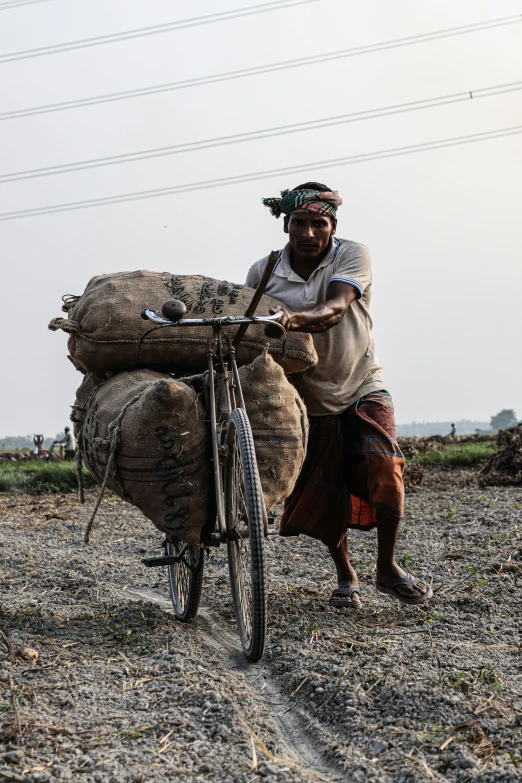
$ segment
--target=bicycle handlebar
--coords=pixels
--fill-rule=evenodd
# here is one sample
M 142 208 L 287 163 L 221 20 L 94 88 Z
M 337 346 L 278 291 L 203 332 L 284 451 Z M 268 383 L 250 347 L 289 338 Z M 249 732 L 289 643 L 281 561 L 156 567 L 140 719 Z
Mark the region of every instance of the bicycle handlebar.
M 160 325 L 183 326 L 219 326 L 249 324 L 261 323 L 263 324 L 276 323 L 281 320 L 283 314 L 282 310 L 277 311 L 274 315 L 266 316 L 255 316 L 247 317 L 238 315 L 236 316 L 225 316 L 210 318 L 185 318 L 175 321 L 159 316 L 149 308 L 145 308 L 141 313 L 141 317 L 145 320 L 149 320 Z

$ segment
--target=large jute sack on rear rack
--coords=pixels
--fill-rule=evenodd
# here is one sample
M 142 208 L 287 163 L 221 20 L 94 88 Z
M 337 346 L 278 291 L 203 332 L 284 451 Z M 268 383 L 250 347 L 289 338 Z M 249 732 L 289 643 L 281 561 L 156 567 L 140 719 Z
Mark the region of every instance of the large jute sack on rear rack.
M 246 409 L 252 430 L 260 478 L 267 510 L 290 495 L 302 467 L 306 454 L 308 435 L 308 420 L 304 404 L 295 388 L 286 377 L 282 369 L 265 350 L 251 365 L 243 366 L 239 372 Z
M 108 488 L 135 505 L 162 531 L 173 534 L 190 544 L 198 543 L 207 515 L 209 475 L 209 465 L 206 452 L 207 436 L 204 407 L 201 399 L 191 387 L 166 375 L 149 370 L 118 373 L 103 383 L 88 374 L 78 390 L 72 417 L 83 460 L 92 474 L 101 482 L 104 478 L 112 444 L 116 437 L 115 469 L 108 477 Z
M 207 369 L 207 342 L 212 333 L 210 327 L 171 327 L 154 331 L 143 340 L 139 362 L 138 353 L 141 337 L 153 324 L 142 319 L 140 313 L 146 306 L 160 313 L 164 302 L 171 298 L 181 299 L 187 306 L 188 317 L 209 317 L 223 315 L 243 315 L 251 300 L 254 291 L 244 286 L 197 275 L 188 276 L 146 271 L 136 271 L 103 275 L 92 278 L 81 297 L 65 296 L 63 309 L 68 313 L 68 318 L 54 318 L 48 326 L 53 330 L 61 329 L 69 333 L 68 347 L 72 361 L 80 369 L 103 376 L 106 372 L 147 367 L 170 372 L 201 372 Z M 318 362 L 311 335 L 293 332 L 288 335 L 285 360 L 281 358 L 281 340 L 271 339 L 271 353 L 288 374 L 302 371 Z M 263 325 L 250 326 L 237 352 L 238 365 L 250 363 L 262 350 L 266 342 Z M 258 315 L 268 315 L 270 307 L 276 307 L 280 304 L 271 297 L 263 296 L 257 310 Z M 227 327 L 226 331 L 233 335 L 238 327 Z

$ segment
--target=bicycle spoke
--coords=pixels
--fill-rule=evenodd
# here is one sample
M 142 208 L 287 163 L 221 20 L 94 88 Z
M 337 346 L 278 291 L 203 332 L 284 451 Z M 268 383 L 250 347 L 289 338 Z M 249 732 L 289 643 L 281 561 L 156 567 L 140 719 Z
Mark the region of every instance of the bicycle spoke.
M 236 457 L 235 474 L 235 486 L 237 494 L 237 497 L 240 501 L 241 510 L 241 514 L 246 521 L 247 519 L 247 506 L 244 494 L 244 490 L 243 475 L 240 464 L 238 459 Z M 241 516 L 238 512 L 237 517 Z

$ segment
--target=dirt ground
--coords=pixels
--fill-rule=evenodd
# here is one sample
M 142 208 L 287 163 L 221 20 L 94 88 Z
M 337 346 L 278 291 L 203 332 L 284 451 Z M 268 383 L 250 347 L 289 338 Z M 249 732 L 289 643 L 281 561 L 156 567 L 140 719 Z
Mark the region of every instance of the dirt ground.
M 323 545 L 307 538 L 269 538 L 269 641 L 263 662 L 246 666 L 235 632 L 224 549 L 212 552 L 207 563 L 201 612 L 195 623 L 184 627 L 172 618 L 164 570 L 144 568 L 140 558 L 160 553 L 161 535 L 138 512 L 111 495 L 104 501 L 89 547 L 82 544 L 82 535 L 95 495 L 81 508 L 72 495 L 37 497 L 0 495 L 1 626 L 0 649 L 0 779 L 34 783 L 72 779 L 88 783 L 153 783 L 188 780 L 235 781 L 336 781 L 408 783 L 415 781 L 485 782 L 522 780 L 522 488 L 478 488 L 470 472 L 430 473 L 422 486 L 409 495 L 398 555 L 407 568 L 433 582 L 436 597 L 427 609 L 402 606 L 374 591 L 375 533 L 351 535 L 352 555 L 361 580 L 363 610 L 357 614 L 329 609 L 327 600 L 334 585 L 333 570 Z

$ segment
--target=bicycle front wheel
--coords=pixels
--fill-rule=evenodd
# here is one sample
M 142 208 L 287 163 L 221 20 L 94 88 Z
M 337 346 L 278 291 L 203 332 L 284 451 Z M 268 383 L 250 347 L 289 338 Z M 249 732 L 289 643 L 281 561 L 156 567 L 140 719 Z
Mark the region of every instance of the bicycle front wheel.
M 167 539 L 165 546 L 166 555 L 179 557 L 178 562 L 167 566 L 169 581 L 170 593 L 176 618 L 182 622 L 188 622 L 196 616 L 199 606 L 202 590 L 204 559 L 204 553 L 202 548 L 198 546 L 186 546 L 176 539 L 171 541 Z
M 238 630 L 245 655 L 252 662 L 258 661 L 263 654 L 266 634 L 266 570 L 264 540 L 264 522 L 265 508 L 250 425 L 244 409 L 234 409 L 230 416 L 228 426 L 228 452 L 225 471 L 225 503 L 227 530 L 227 550 L 233 603 Z

